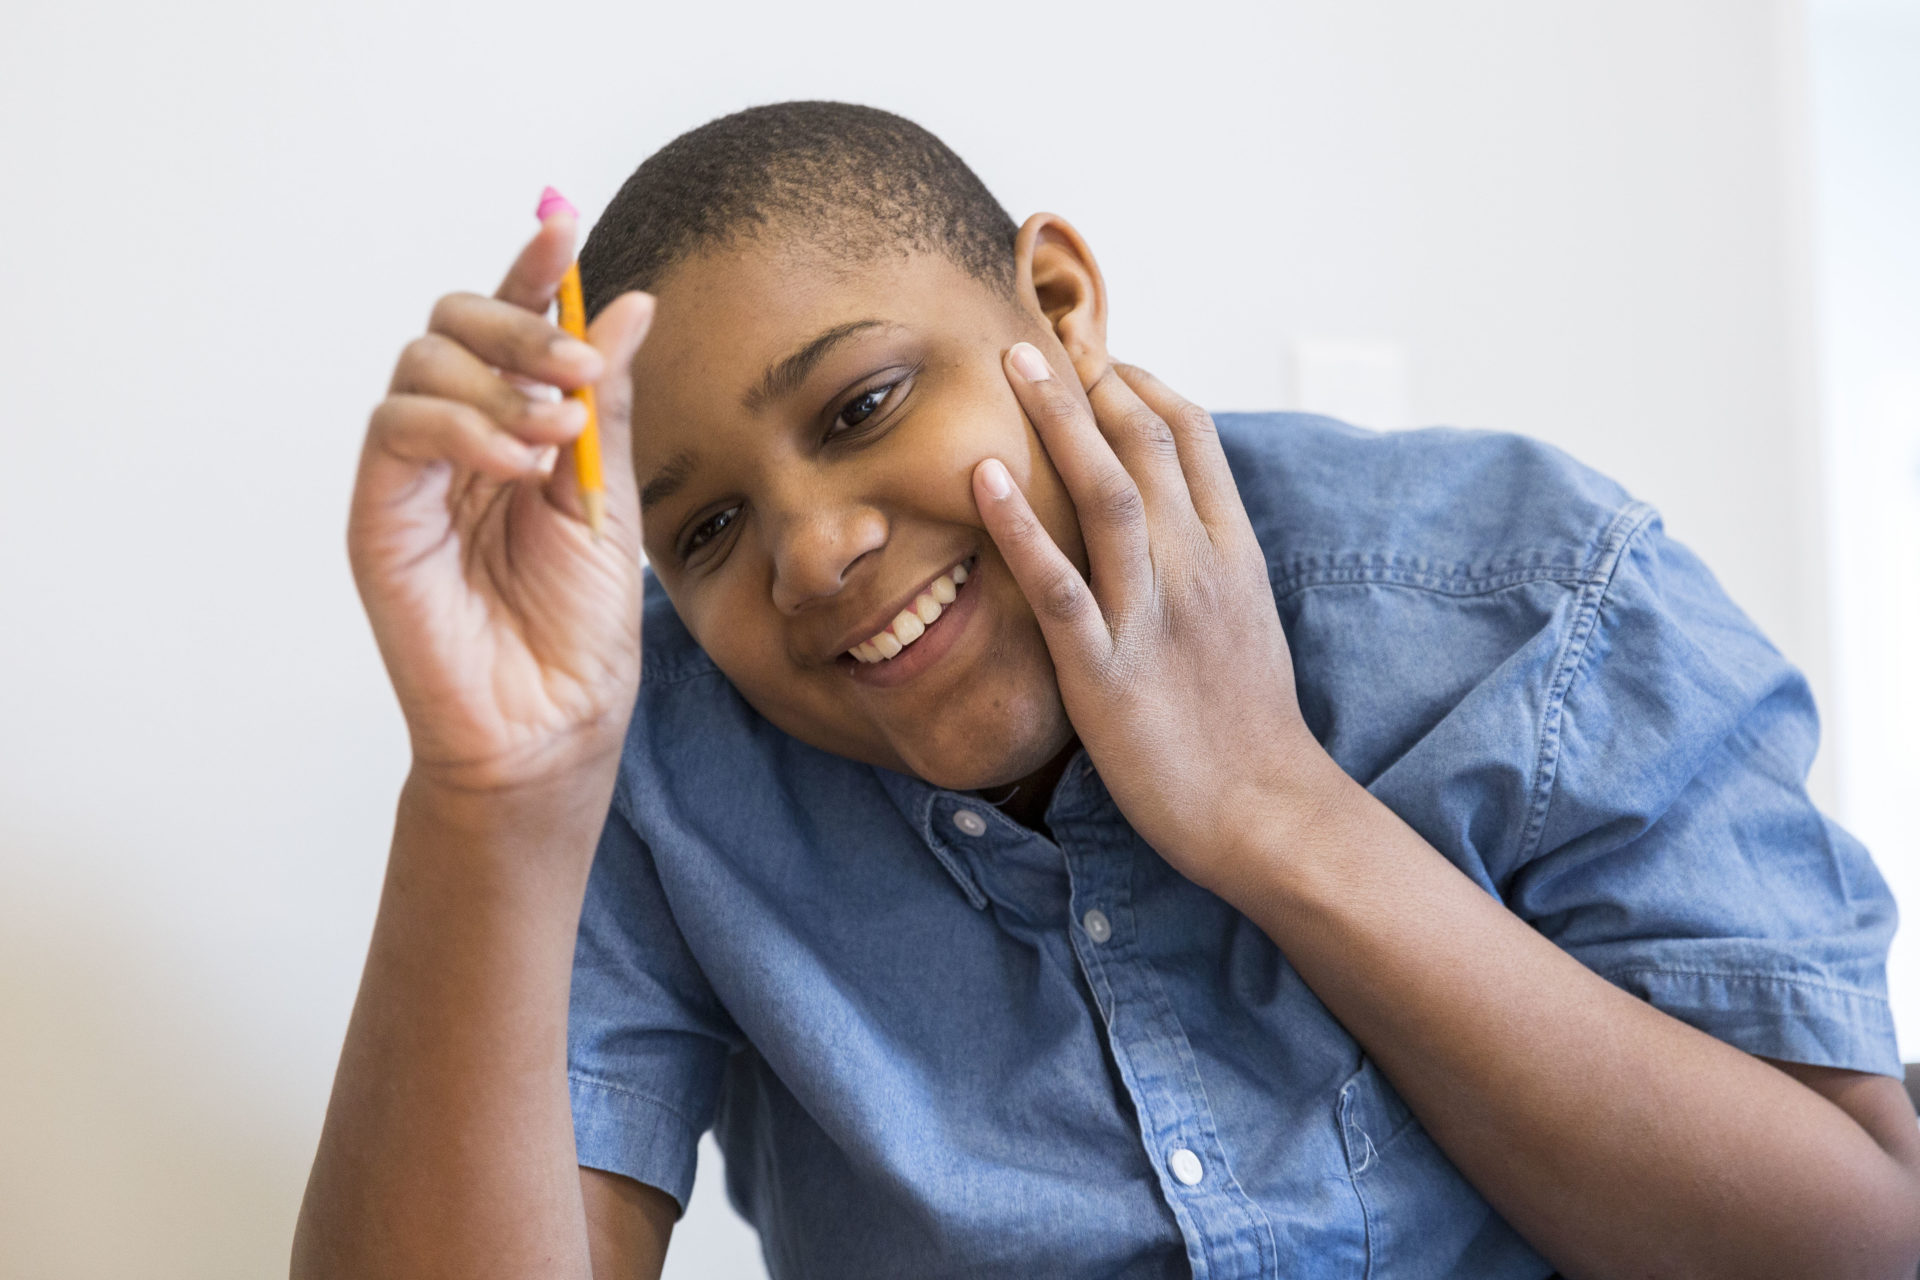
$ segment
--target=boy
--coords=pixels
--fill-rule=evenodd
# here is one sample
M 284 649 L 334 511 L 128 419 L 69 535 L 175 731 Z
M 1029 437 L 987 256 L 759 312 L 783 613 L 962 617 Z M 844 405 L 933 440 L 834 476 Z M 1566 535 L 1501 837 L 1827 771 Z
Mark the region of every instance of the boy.
M 1015 226 L 953 153 L 906 121 L 861 107 L 803 102 L 743 112 L 692 131 L 640 166 L 582 250 L 593 346 L 568 342 L 540 316 L 572 249 L 572 220 L 551 219 L 492 298 L 446 297 L 373 416 L 349 530 L 355 572 L 415 744 L 377 926 L 294 1250 L 296 1275 L 657 1275 L 703 1130 L 717 1125 L 733 1201 L 759 1227 L 772 1274 L 855 1276 L 1910 1276 L 1920 1253 L 1920 1145 L 1882 993 L 1894 908 L 1865 851 L 1810 806 L 1801 787 L 1815 739 L 1807 688 L 1641 503 L 1552 450 L 1519 438 L 1446 431 L 1380 436 L 1297 415 L 1206 415 L 1105 351 L 1106 288 L 1086 242 L 1053 214 Z M 525 384 L 597 385 L 610 453 L 607 541 L 588 537 L 570 470 L 551 456 L 581 425 L 570 404 L 522 394 Z

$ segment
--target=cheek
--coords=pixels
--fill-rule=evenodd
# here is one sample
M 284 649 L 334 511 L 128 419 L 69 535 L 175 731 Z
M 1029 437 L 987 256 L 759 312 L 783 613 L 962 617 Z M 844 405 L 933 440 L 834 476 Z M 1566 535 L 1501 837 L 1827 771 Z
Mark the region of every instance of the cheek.
M 924 455 L 914 464 L 918 476 L 936 475 L 946 478 L 940 486 L 943 504 L 948 493 L 958 496 L 955 509 L 937 513 L 953 521 L 978 527 L 981 523 L 972 488 L 972 473 L 981 461 L 992 456 L 1003 461 L 1052 539 L 1084 575 L 1088 567 L 1083 540 L 1071 498 L 1044 447 L 996 364 L 992 381 L 971 387 L 966 408 L 928 426 Z

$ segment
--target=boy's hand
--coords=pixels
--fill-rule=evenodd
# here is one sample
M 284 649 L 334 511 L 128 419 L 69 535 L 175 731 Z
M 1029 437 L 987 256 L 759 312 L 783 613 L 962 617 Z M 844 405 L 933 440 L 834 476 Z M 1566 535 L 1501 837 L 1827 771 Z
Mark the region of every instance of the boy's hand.
M 372 413 L 351 505 L 347 542 L 354 576 L 410 731 L 417 775 L 456 789 L 494 791 L 550 782 L 588 760 L 618 757 L 639 679 L 641 602 L 640 525 L 629 456 L 630 364 L 652 317 L 651 297 L 625 294 L 601 312 L 585 345 L 568 337 L 544 316 L 573 254 L 575 219 L 563 212 L 548 219 L 515 261 L 493 298 L 456 292 L 438 300 L 426 333 L 403 349 L 387 397 Z M 591 383 L 596 385 L 607 489 L 605 537 L 596 543 L 585 521 L 570 449 L 551 450 L 576 438 L 585 418 L 577 402 L 541 396 Z
M 1090 584 L 1054 543 L 998 460 L 985 460 L 974 470 L 974 492 L 984 522 L 1037 616 L 1054 662 L 1064 706 L 1116 803 L 1140 835 L 1190 879 L 1218 891 L 1234 849 L 1251 833 L 1233 829 L 1275 797 L 1297 793 L 1308 764 L 1327 761 L 1299 714 L 1287 645 L 1260 548 L 1209 416 L 1142 370 L 1116 364 L 1094 381 L 1083 404 L 1076 384 L 1054 377 L 1039 350 L 1020 342 L 1006 356 L 1007 375 L 1075 504 L 1090 561 Z

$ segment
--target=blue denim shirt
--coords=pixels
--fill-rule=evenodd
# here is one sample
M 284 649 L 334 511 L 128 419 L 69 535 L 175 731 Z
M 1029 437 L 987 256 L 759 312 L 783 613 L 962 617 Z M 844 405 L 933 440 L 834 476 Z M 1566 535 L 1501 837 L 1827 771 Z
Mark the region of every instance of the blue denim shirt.
M 699 1135 L 716 1127 L 732 1202 L 759 1230 L 773 1277 L 1148 1276 L 1537 1280 L 1552 1270 L 1465 1181 L 1376 1067 L 1254 923 L 1172 870 L 1126 823 L 1083 750 L 1056 787 L 1041 837 L 980 799 L 808 747 L 759 718 L 692 640 L 649 574 L 641 693 L 581 916 L 568 1055 L 579 1160 L 688 1197 Z M 1223 414 L 1217 425 L 1267 561 L 1308 725 L 1337 761 L 1484 890 L 1600 975 L 1707 1033 L 1757 1055 L 1899 1075 L 1884 969 L 1896 908 L 1865 849 L 1810 804 L 1803 785 L 1817 737 L 1808 686 L 1647 507 L 1551 447 L 1517 436 L 1440 429 L 1379 435 L 1310 416 Z

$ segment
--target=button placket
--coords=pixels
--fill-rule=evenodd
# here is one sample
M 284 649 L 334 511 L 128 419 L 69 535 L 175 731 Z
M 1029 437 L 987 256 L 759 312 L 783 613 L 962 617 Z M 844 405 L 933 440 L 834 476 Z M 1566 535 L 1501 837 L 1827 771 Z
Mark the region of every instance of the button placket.
M 1226 1162 L 1187 1034 L 1153 970 L 1151 957 L 1141 953 L 1135 927 L 1132 877 L 1124 830 L 1070 821 L 1053 823 L 1068 866 L 1072 897 L 1082 909 L 1067 931 L 1080 963 L 1105 1021 L 1109 1046 L 1136 1111 L 1148 1160 L 1158 1159 L 1169 1203 L 1193 1257 L 1210 1257 L 1219 1249 L 1245 1250 L 1263 1275 L 1278 1264 L 1277 1244 L 1265 1213 L 1239 1184 Z M 1123 1023 L 1116 1023 L 1115 1010 L 1125 1005 L 1130 1013 Z

